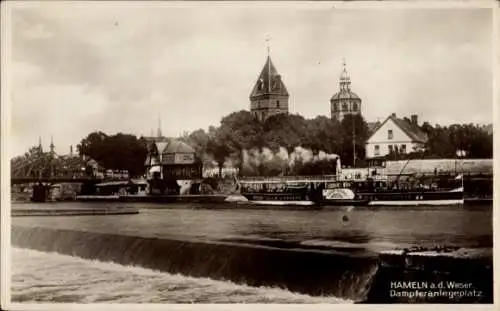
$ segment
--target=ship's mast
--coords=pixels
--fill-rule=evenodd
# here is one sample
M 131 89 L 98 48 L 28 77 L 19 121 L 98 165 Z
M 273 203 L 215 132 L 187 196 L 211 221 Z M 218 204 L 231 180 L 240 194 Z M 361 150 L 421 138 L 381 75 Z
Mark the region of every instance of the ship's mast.
M 352 122 L 352 135 L 353 157 L 353 167 L 357 166 L 356 165 L 356 124 L 355 115 L 352 110 L 352 106 L 350 106 L 351 113 L 348 114 L 351 116 Z M 350 86 L 349 88 L 350 80 L 349 75 L 348 75 L 346 67 L 346 61 L 344 56 L 342 65 L 343 67 L 341 77 L 341 89 L 343 89 L 347 91 L 350 91 Z
M 351 114 L 353 126 L 353 142 L 352 140 L 353 148 L 353 167 L 357 166 L 356 165 L 356 140 L 355 123 L 355 115 L 353 114 L 352 116 Z

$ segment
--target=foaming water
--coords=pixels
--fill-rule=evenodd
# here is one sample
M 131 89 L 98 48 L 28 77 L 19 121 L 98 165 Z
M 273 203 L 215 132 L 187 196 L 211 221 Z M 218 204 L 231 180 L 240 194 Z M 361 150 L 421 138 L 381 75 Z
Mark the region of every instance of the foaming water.
M 280 288 L 260 287 L 252 287 L 225 281 L 217 281 L 206 278 L 196 278 L 130 266 L 125 266 L 114 263 L 83 259 L 56 253 L 47 253 L 28 249 L 12 248 L 12 300 L 16 302 L 77 303 L 228 303 L 351 303 L 351 301 L 334 297 L 315 297 L 294 293 Z

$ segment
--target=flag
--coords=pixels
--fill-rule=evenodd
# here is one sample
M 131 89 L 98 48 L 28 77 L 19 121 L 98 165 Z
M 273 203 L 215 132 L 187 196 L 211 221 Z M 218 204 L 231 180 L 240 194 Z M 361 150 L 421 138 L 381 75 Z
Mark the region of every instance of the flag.
M 463 177 L 463 175 L 459 174 L 461 175 L 456 176 L 455 179 L 458 180 L 462 179 Z

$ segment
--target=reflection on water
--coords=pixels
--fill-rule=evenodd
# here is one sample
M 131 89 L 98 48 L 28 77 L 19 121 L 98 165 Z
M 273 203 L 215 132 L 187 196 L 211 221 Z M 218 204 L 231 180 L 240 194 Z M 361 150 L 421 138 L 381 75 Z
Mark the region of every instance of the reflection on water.
M 141 209 L 141 213 L 137 215 L 103 216 L 39 217 L 17 217 L 12 219 L 12 225 L 56 227 L 63 229 L 85 230 L 106 233 L 134 235 L 148 237 L 166 237 L 179 236 L 215 240 L 242 239 L 265 240 L 272 239 L 302 243 L 313 241 L 335 242 L 376 249 L 376 250 L 417 245 L 421 246 L 443 244 L 466 247 L 492 247 L 492 208 L 480 210 L 468 210 L 457 208 L 450 209 L 414 210 L 403 207 L 399 210 L 381 210 L 375 211 L 354 209 L 350 211 L 342 210 L 258 210 L 224 209 L 200 209 L 195 205 L 170 204 L 166 205 L 144 204 L 132 204 Z M 41 204 L 42 208 L 51 207 L 95 207 L 100 203 L 58 203 L 54 204 Z M 342 218 L 348 214 L 348 221 Z M 114 205 L 118 203 L 104 203 Z
M 129 267 L 116 264 L 83 259 L 54 253 L 48 253 L 16 248 L 12 248 L 12 300 L 16 302 L 36 302 L 61 303 L 66 302 L 89 303 L 239 303 L 347 303 L 351 301 L 330 297 L 314 297 L 293 293 L 282 289 L 261 287 L 257 288 L 232 283 L 224 281 L 216 281 L 205 278 L 195 278 L 177 275 L 135 267 Z

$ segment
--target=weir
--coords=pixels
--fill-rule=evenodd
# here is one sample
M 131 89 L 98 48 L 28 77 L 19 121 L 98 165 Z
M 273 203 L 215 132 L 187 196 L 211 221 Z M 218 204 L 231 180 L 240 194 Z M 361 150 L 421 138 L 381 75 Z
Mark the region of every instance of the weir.
M 426 265 L 417 260 L 407 261 L 408 254 L 396 254 L 392 257 L 378 255 L 374 253 L 352 251 L 351 253 L 325 249 L 308 249 L 295 245 L 268 243 L 254 244 L 244 242 L 208 241 L 186 238 L 155 238 L 50 228 L 12 226 L 12 244 L 17 247 L 34 249 L 49 252 L 56 252 L 88 259 L 95 259 L 197 277 L 209 277 L 216 280 L 229 280 L 236 283 L 257 286 L 279 287 L 295 292 L 318 296 L 333 296 L 358 302 L 379 303 L 420 302 L 470 302 L 491 303 L 493 283 L 492 262 L 491 258 L 462 259 L 437 257 L 445 265 Z M 481 292 L 481 296 L 450 298 L 395 297 L 390 294 L 396 281 L 404 282 L 409 280 L 432 283 L 442 281 L 469 282 L 477 290 Z M 438 261 L 430 259 L 431 264 Z

